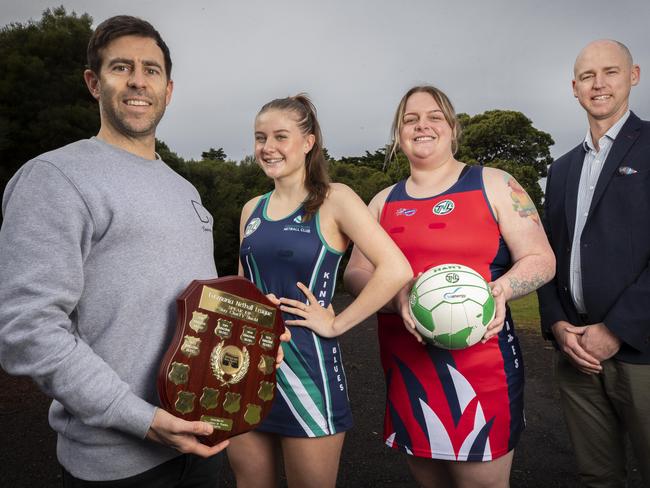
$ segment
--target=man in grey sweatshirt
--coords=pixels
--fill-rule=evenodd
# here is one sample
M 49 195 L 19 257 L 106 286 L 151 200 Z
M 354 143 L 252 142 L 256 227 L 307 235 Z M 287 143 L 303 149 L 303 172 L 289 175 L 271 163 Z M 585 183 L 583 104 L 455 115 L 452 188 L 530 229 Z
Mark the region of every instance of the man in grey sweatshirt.
M 210 434 L 213 428 L 207 423 L 185 421 L 157 408 L 156 377 L 159 364 L 174 332 L 175 298 L 194 279 L 215 278 L 211 217 L 193 186 L 169 168 L 155 153 L 155 130 L 172 95 L 170 52 L 157 31 L 148 22 L 124 15 L 108 19 L 98 26 L 88 46 L 88 68 L 83 75 L 90 91 L 100 104 L 101 126 L 98 135 L 39 156 L 25 164 L 7 185 L 2 204 L 4 220 L 0 235 L 0 365 L 11 374 L 31 376 L 53 400 L 48 420 L 58 435 L 57 456 L 64 469 L 64 486 L 95 486 L 92 481 L 120 480 L 102 486 L 216 487 L 219 476 L 219 455 L 227 441 L 211 448 L 199 443 L 196 436 Z

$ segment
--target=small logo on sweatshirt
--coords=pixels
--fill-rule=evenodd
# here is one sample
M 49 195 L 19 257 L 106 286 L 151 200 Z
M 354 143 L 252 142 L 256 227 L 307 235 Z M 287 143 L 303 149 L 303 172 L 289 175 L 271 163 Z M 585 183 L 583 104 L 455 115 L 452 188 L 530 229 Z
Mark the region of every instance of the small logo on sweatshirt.
M 195 212 L 197 215 L 201 223 L 206 224 L 211 224 L 209 225 L 203 225 L 202 227 L 204 231 L 208 232 L 212 232 L 212 224 L 211 226 L 212 217 L 208 210 L 204 207 L 199 202 L 192 200 L 191 202 Z

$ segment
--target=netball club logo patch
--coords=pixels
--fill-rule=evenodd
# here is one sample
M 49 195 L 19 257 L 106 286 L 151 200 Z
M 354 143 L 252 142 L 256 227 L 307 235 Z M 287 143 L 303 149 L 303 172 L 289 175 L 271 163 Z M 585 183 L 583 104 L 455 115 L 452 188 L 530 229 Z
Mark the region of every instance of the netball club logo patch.
M 399 208 L 396 212 L 396 216 L 400 216 L 403 215 L 409 217 L 415 214 L 417 210 L 418 209 L 411 209 L 403 208 Z
M 454 210 L 455 206 L 454 202 L 448 199 L 442 201 L 438 203 L 433 207 L 432 212 L 436 215 L 445 215 L 450 213 Z
M 261 223 L 261 219 L 259 218 L 253 218 L 248 224 L 245 229 L 244 236 L 247 237 L 254 233 L 257 229 Z
M 303 216 L 300 215 L 296 216 L 293 220 L 294 222 L 299 224 L 302 223 L 302 217 Z

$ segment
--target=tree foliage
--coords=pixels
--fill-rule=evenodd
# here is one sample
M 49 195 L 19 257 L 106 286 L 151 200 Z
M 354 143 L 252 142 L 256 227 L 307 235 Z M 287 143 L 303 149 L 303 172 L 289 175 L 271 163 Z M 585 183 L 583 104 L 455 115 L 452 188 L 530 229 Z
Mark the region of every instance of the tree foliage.
M 385 166 L 386 152 L 386 148 L 380 148 L 372 153 L 366 150 L 363 156 L 342 157 L 340 161 L 347 164 L 358 165 L 365 166 L 376 170 L 383 171 Z
M 207 160 L 220 161 L 222 162 L 227 160 L 227 156 L 223 148 L 214 149 L 212 147 L 207 151 L 202 152 L 201 157 L 203 160 Z
M 462 134 L 456 158 L 466 163 L 497 167 L 506 171 L 516 178 L 532 199 L 537 208 L 541 212 L 543 193 L 538 183 L 539 179 L 547 175 L 547 167 L 553 160 L 550 154 L 550 148 L 554 143 L 552 137 L 547 133 L 535 128 L 531 120 L 519 111 L 492 110 L 473 116 L 458 114 L 462 129 Z
M 2 190 L 17 169 L 28 160 L 41 153 L 96 134 L 99 128 L 98 106 L 88 92 L 83 79 L 86 57 L 86 47 L 92 32 L 91 26 L 92 18 L 86 14 L 78 16 L 73 12 L 68 15 L 63 7 L 46 10 L 39 21 L 32 21 L 25 23 L 12 23 L 0 30 L 0 141 L 0 186 Z
M 463 131 L 457 155 L 459 160 L 472 164 L 490 165 L 493 161 L 507 161 L 520 165 L 533 167 L 540 178 L 547 175 L 547 166 L 552 163 L 550 148 L 554 143 L 552 137 L 547 133 L 533 127 L 532 121 L 519 111 L 491 110 L 472 117 L 466 114 L 459 114 L 459 118 Z

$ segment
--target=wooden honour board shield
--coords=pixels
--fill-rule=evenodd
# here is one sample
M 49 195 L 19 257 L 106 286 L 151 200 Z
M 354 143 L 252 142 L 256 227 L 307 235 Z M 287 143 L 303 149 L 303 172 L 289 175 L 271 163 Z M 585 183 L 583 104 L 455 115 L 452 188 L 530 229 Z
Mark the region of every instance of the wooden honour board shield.
M 256 428 L 269 412 L 276 393 L 275 359 L 280 342 L 279 337 L 285 330 L 280 310 L 247 279 L 237 276 L 231 276 L 210 280 L 194 280 L 177 299 L 178 312 L 175 335 L 162 361 L 158 378 L 158 391 L 163 408 L 174 415 L 190 421 L 201 420 L 214 426 L 213 434 L 200 440 L 207 445 L 214 445 L 226 439 Z

